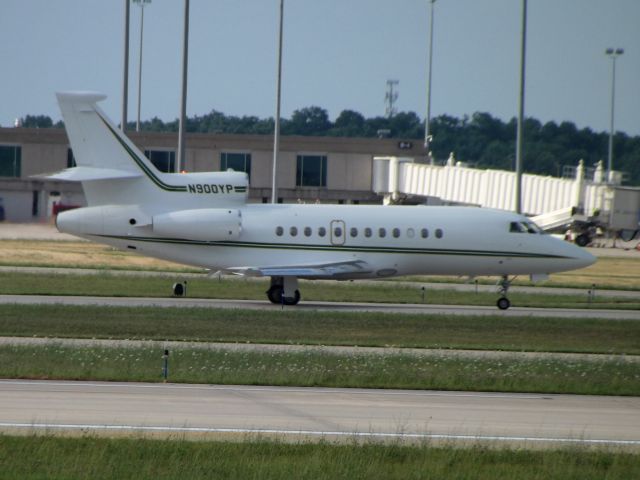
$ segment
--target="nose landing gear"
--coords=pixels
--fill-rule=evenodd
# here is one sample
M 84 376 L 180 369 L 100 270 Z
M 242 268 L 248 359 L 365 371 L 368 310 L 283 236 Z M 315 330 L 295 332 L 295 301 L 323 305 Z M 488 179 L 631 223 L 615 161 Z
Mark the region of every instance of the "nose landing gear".
M 501 310 L 506 310 L 510 307 L 510 303 L 509 299 L 505 297 L 502 297 L 497 300 L 497 307 Z
M 501 310 L 506 310 L 512 305 L 507 297 L 508 290 L 510 286 L 511 282 L 507 275 L 503 275 L 501 280 L 499 284 L 499 293 L 501 297 L 498 299 L 496 305 Z

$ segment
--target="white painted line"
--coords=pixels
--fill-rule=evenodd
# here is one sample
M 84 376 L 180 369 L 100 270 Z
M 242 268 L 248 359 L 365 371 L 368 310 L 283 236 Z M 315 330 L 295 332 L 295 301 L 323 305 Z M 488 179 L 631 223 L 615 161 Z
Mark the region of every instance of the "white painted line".
M 120 425 L 82 424 L 28 423 L 7 423 L 1 422 L 0 428 L 52 429 L 83 430 L 128 431 L 147 431 L 197 433 L 225 433 L 290 435 L 309 436 L 333 436 L 377 438 L 424 439 L 516 442 L 543 442 L 611 445 L 640 445 L 640 440 L 590 439 L 570 438 L 508 436 L 474 435 L 431 434 L 425 433 L 351 432 L 302 430 L 266 429 L 234 428 L 190 427 Z
M 170 384 L 104 383 L 51 381 L 5 380 L 0 380 L 0 385 L 43 386 L 50 386 L 82 388 L 86 387 L 111 389 L 116 388 L 141 389 L 159 389 L 198 390 L 205 391 L 216 390 L 240 392 L 274 392 L 291 393 L 338 394 L 361 395 L 441 397 L 501 398 L 516 399 L 550 400 L 554 396 L 548 395 L 485 393 L 446 392 L 416 391 L 371 390 L 353 389 L 331 389 L 319 387 L 280 387 L 276 386 L 252 387 L 213 385 L 192 385 Z

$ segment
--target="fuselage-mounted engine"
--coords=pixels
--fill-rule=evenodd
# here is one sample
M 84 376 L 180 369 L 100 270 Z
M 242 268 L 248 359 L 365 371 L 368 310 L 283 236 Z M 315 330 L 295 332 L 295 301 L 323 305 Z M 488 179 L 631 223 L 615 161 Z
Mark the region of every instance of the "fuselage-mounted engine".
M 163 237 L 176 238 L 203 241 L 215 241 L 238 240 L 242 229 L 242 218 L 240 209 L 224 208 L 205 208 L 201 209 L 182 210 L 155 215 L 152 219 L 152 229 L 153 233 Z

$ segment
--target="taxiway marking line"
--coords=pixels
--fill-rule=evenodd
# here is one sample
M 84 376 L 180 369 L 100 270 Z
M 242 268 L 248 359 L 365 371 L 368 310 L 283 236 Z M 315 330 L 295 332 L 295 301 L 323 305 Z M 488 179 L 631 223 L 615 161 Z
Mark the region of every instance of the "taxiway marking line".
M 355 395 L 410 396 L 433 397 L 452 397 L 459 398 L 463 397 L 480 398 L 501 398 L 531 400 L 552 400 L 552 395 L 538 395 L 511 393 L 507 394 L 494 393 L 435 392 L 428 392 L 416 390 L 393 391 L 374 389 L 369 390 L 351 389 L 336 389 L 313 387 L 255 387 L 211 385 L 205 386 L 170 384 L 163 383 L 151 384 L 117 383 L 113 382 L 105 383 L 80 382 L 38 381 L 0 380 L 0 385 L 7 385 L 36 386 L 43 384 L 48 386 L 71 387 L 83 388 L 88 387 L 111 389 L 117 388 L 140 389 L 169 389 L 209 391 L 213 390 L 247 392 L 282 392 L 284 388 L 288 393 L 308 393 L 313 389 L 314 393 L 323 394 L 349 393 Z
M 90 424 L 23 423 L 22 423 L 0 422 L 0 428 L 36 429 L 85 430 L 130 431 L 176 432 L 193 433 L 228 433 L 289 435 L 308 436 L 333 436 L 371 438 L 388 438 L 411 439 L 489 441 L 512 442 L 549 442 L 606 445 L 640 445 L 640 440 L 593 439 L 515 436 L 436 434 L 420 433 L 358 432 L 300 430 L 270 429 L 232 428 L 197 427 L 153 426 Z

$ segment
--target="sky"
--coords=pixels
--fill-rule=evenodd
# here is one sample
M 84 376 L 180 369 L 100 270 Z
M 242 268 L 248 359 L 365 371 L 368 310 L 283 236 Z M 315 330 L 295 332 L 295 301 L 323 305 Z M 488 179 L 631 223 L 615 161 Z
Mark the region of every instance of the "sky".
M 344 109 L 356 110 L 368 117 L 384 115 L 386 80 L 399 80 L 397 110 L 412 111 L 425 118 L 430 0 L 285 0 L 282 96 L 282 116 L 289 117 L 294 110 L 314 105 L 327 109 L 332 120 Z M 612 62 L 603 52 L 608 47 L 623 47 L 626 52 L 616 60 L 616 130 L 640 136 L 640 0 L 528 0 L 525 115 L 543 121 L 572 121 L 580 128 L 609 131 Z M 55 91 L 92 90 L 109 95 L 102 107 L 117 124 L 121 119 L 123 63 L 124 0 L 0 0 L 0 126 L 11 126 L 16 118 L 41 114 L 60 119 L 54 95 Z M 202 115 L 214 109 L 229 115 L 275 116 L 278 0 L 191 0 L 187 116 Z M 522 2 L 518 0 L 437 0 L 434 6 L 434 45 L 432 79 L 432 116 L 444 114 L 459 117 L 485 111 L 506 121 L 517 115 L 518 103 Z M 156 117 L 169 121 L 179 116 L 183 14 L 183 0 L 154 0 L 145 7 L 143 49 L 141 119 Z M 135 120 L 141 7 L 131 5 L 128 120 Z

